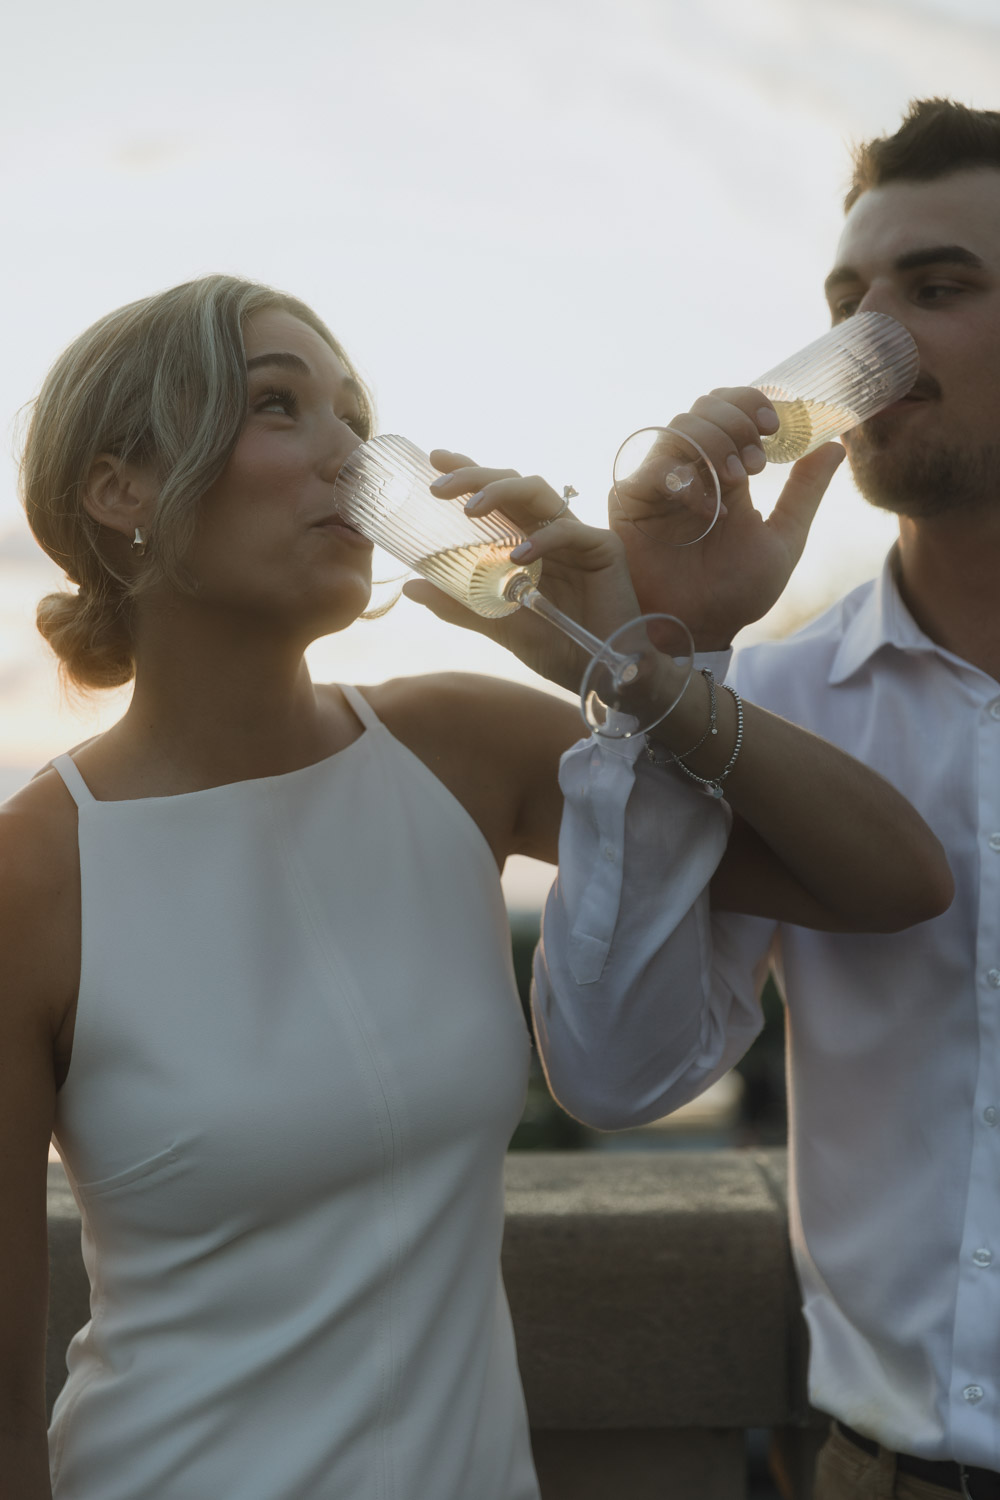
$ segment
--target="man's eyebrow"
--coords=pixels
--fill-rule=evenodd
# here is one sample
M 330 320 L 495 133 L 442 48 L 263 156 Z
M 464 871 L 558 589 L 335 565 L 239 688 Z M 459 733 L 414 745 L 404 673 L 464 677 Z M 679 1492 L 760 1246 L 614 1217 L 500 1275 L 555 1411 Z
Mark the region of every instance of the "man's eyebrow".
M 933 265 L 956 265 L 979 270 L 984 269 L 984 262 L 975 253 L 960 245 L 940 245 L 910 251 L 896 258 L 892 268 L 899 273 Z M 828 297 L 835 290 L 844 284 L 857 283 L 862 279 L 855 269 L 846 265 L 835 268 L 825 280 L 824 289 Z

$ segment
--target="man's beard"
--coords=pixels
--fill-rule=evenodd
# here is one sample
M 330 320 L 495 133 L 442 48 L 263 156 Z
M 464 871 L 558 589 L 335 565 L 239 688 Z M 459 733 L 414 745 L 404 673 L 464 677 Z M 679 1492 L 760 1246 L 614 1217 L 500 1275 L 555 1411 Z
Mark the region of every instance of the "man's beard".
M 893 452 L 888 425 L 880 429 L 878 415 L 850 434 L 846 444 L 854 480 L 862 496 L 872 505 L 910 518 L 928 518 L 959 511 L 970 512 L 996 505 L 1000 492 L 1000 444 L 985 444 L 975 448 L 941 444 L 929 449 L 918 443 L 907 446 L 899 439 Z

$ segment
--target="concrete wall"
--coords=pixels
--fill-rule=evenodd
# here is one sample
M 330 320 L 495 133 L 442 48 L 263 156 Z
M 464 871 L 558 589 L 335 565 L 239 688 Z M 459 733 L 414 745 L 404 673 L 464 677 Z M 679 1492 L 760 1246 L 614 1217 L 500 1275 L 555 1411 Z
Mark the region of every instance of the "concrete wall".
M 796 1500 L 809 1500 L 811 1461 L 822 1428 L 806 1402 L 804 1383 L 806 1344 L 786 1239 L 784 1152 L 606 1151 L 509 1154 L 504 1269 L 545 1500 L 738 1500 L 745 1496 L 745 1428 L 775 1428 Z M 60 1166 L 50 1167 L 49 1201 L 52 1278 L 49 1359 L 49 1400 L 62 1384 L 65 1343 L 87 1317 L 87 1282 L 80 1262 L 78 1217 Z

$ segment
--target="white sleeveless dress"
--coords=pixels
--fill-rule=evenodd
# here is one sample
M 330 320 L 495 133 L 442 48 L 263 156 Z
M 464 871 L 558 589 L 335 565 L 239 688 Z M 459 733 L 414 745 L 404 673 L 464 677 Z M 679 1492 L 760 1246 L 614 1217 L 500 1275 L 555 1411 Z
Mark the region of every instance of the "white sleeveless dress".
M 495 864 L 480 830 L 442 783 L 383 726 L 357 690 L 343 689 L 366 731 L 340 754 L 295 772 L 164 798 L 98 803 L 68 755 L 53 762 L 78 804 L 82 891 L 82 973 L 71 1069 L 58 1098 L 56 1137 L 83 1215 L 83 1252 L 92 1286 L 90 1323 L 73 1339 L 49 1437 L 55 1500 L 538 1500 L 510 1322 L 499 1273 L 505 1146 L 521 1114 L 530 1046 L 513 979 L 507 921 Z

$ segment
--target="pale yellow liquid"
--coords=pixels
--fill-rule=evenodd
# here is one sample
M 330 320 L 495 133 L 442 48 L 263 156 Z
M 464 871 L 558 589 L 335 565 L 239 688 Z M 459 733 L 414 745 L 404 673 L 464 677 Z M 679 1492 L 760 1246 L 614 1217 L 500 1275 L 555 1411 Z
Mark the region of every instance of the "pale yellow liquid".
M 846 407 L 823 402 L 804 400 L 780 400 L 765 389 L 781 422 L 777 433 L 762 438 L 762 446 L 769 461 L 780 463 L 792 462 L 855 425 L 858 419 L 857 413 Z
M 494 542 L 486 541 L 433 554 L 419 560 L 414 566 L 418 573 L 482 616 L 488 618 L 499 618 L 514 612 L 519 606 L 505 597 L 505 590 L 514 579 L 526 576 L 536 585 L 541 572 L 541 562 L 524 566 L 511 562 L 509 555 L 510 547 Z

